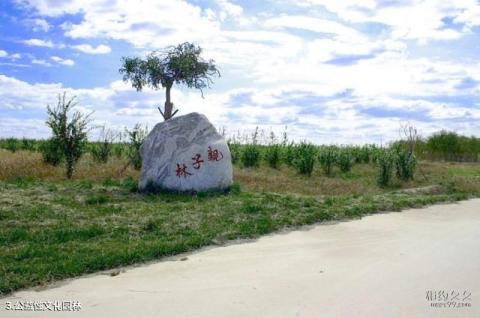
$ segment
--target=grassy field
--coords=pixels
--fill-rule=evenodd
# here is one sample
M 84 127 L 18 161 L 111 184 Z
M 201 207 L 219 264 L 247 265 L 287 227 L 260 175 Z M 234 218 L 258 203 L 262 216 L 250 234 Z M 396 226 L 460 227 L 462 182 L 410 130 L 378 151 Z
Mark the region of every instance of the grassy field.
M 107 164 L 97 164 L 87 155 L 81 160 L 72 180 L 65 180 L 63 167 L 52 167 L 42 162 L 40 154 L 26 151 L 11 152 L 0 149 L 0 272 L 0 293 L 5 294 L 21 288 L 45 284 L 52 281 L 155 259 L 188 251 L 210 244 L 221 244 L 229 240 L 255 237 L 278 230 L 325 221 L 335 221 L 359 217 L 366 214 L 421 206 L 438 202 L 454 201 L 480 195 L 480 164 L 465 163 L 421 162 L 414 181 L 394 182 L 387 188 L 380 188 L 376 182 L 377 169 L 371 164 L 356 164 L 348 174 L 335 169 L 332 177 L 326 177 L 317 167 L 310 177 L 300 175 L 292 168 L 283 165 L 278 169 L 272 169 L 263 164 L 258 168 L 245 168 L 235 165 L 234 170 L 235 185 L 229 193 L 199 193 L 195 195 L 165 194 L 141 194 L 136 191 L 138 172 L 130 168 L 125 169 L 125 160 L 112 157 Z M 407 189 L 420 188 L 413 191 Z

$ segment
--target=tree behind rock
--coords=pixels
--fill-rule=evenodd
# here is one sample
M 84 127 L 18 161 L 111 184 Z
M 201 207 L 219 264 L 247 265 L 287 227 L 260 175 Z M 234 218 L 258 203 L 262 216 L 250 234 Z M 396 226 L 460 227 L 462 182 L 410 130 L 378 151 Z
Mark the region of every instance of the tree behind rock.
M 174 83 L 201 90 L 203 98 L 203 89 L 208 88 L 213 81 L 212 78 L 220 74 L 213 60 L 204 60 L 201 55 L 203 50 L 198 46 L 191 43 L 186 42 L 170 48 L 162 52 L 155 51 L 149 54 L 143 59 L 139 57 L 122 57 L 122 67 L 118 70 L 123 76 L 123 80 L 131 83 L 133 87 L 140 91 L 146 86 L 156 90 L 162 87 L 165 88 L 166 98 L 164 109 L 158 108 L 165 121 L 171 118 L 177 113 L 178 109 L 174 111 L 171 99 L 171 90 Z

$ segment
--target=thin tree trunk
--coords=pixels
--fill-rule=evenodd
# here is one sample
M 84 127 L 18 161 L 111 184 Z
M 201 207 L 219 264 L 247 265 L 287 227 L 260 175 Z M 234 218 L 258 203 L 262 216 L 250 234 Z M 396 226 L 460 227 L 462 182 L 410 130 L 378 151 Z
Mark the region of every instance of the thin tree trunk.
M 166 86 L 166 99 L 165 106 L 163 114 L 164 120 L 167 120 L 174 116 L 172 114 L 173 109 L 173 105 L 171 102 L 171 90 L 172 84 L 170 84 Z
M 66 163 L 66 174 L 68 179 L 71 179 L 73 174 L 73 169 L 74 163 L 72 159 L 71 158 L 67 158 Z

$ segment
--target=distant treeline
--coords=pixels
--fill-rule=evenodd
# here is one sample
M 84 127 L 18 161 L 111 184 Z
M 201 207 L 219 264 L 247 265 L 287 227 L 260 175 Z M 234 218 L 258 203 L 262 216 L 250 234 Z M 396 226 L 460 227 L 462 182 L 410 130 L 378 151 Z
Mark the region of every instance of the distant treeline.
M 416 140 L 415 147 L 415 154 L 419 159 L 435 161 L 467 162 L 480 162 L 480 138 L 472 136 L 470 137 L 460 135 L 454 132 L 440 131 L 427 138 L 420 138 Z M 398 141 L 393 144 L 402 144 L 406 141 Z
M 417 156 L 418 156 L 424 159 L 449 161 L 472 162 L 476 162 L 480 161 L 480 138 L 474 137 L 468 137 L 460 135 L 454 132 L 441 131 L 424 140 L 420 140 L 417 145 Z

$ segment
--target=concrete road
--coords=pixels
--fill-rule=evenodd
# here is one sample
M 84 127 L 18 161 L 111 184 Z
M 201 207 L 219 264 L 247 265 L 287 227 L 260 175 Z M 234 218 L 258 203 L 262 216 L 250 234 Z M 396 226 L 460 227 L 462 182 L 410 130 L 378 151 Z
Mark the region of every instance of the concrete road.
M 234 317 L 480 317 L 480 200 L 473 200 L 455 204 L 439 205 L 421 209 L 413 209 L 398 213 L 379 214 L 352 221 L 312 227 L 297 231 L 263 237 L 257 241 L 207 249 L 188 255 L 188 260 L 180 261 L 180 257 L 171 260 L 128 269 L 116 276 L 97 274 L 69 281 L 42 291 L 22 291 L 0 301 L 0 317 Z M 5 311 L 5 302 L 14 303 L 20 300 L 37 301 L 78 300 L 82 307 L 80 312 L 33 312 Z

